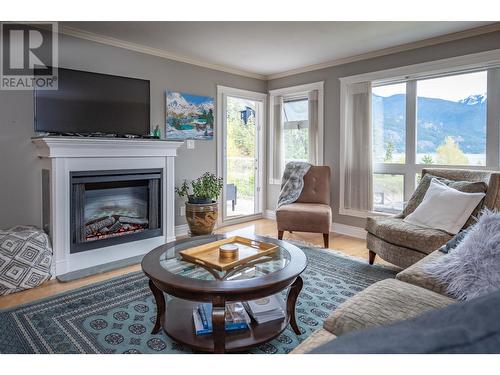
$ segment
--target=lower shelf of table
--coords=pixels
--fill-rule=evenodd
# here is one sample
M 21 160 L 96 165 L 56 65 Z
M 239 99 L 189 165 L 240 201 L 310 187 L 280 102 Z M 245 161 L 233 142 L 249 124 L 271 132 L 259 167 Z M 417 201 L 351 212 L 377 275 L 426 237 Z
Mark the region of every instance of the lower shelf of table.
M 200 303 L 175 298 L 171 298 L 167 304 L 165 317 L 162 326 L 167 335 L 177 342 L 188 346 L 199 351 L 214 352 L 214 344 L 212 334 L 197 336 L 194 332 L 194 325 L 192 315 L 193 310 Z M 257 324 L 252 321 L 249 329 L 227 332 L 225 336 L 225 352 L 238 352 L 256 346 L 271 340 L 276 337 L 285 330 L 289 322 L 289 316 L 283 319 L 262 324 Z

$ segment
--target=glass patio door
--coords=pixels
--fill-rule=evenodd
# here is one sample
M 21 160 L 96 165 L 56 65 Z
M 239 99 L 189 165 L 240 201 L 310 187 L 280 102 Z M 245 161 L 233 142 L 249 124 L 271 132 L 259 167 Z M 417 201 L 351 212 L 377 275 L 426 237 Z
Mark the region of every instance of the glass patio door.
M 224 174 L 223 207 L 222 221 L 251 217 L 262 213 L 262 196 L 261 192 L 262 172 L 261 157 L 263 152 L 261 124 L 263 116 L 263 106 L 264 102 L 247 97 L 223 95 L 224 106 L 223 121 L 223 156 L 222 165 Z

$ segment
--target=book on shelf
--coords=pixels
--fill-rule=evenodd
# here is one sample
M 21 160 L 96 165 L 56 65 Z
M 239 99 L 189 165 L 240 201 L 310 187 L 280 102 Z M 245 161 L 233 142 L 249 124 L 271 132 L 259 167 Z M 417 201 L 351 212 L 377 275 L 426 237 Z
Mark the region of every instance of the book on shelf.
M 273 295 L 273 296 L 262 298 L 261 299 L 244 302 L 244 306 L 252 318 L 259 324 L 265 323 L 271 321 L 277 320 L 285 318 L 285 313 L 284 300 L 278 295 Z
M 244 304 L 237 302 L 239 303 L 232 303 L 226 304 L 225 317 L 225 330 L 228 331 L 247 329 L 250 322 L 250 318 L 243 305 Z M 212 333 L 213 328 L 212 323 L 212 304 L 208 303 L 204 303 L 197 306 L 193 311 L 193 318 L 196 335 L 200 335 Z

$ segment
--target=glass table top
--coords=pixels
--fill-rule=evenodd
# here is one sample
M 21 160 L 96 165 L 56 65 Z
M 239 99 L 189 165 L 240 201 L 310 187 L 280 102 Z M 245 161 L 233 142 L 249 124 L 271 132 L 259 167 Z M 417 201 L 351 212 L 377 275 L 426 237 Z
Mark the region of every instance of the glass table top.
M 285 248 L 281 247 L 276 251 L 271 254 L 258 258 L 236 267 L 225 271 L 221 271 L 206 267 L 183 260 L 179 252 L 186 249 L 219 240 L 220 238 L 215 237 L 193 238 L 189 241 L 177 244 L 165 251 L 160 257 L 160 265 L 170 273 L 188 278 L 202 280 L 222 280 L 226 281 L 237 280 L 251 279 L 265 276 L 284 269 L 290 261 L 290 254 Z

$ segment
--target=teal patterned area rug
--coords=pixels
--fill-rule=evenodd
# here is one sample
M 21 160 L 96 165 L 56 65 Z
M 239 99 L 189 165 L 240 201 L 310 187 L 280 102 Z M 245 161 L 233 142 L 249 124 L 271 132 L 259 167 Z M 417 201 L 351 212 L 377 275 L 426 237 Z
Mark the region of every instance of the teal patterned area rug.
M 163 332 L 153 335 L 149 334 L 155 321 L 155 303 L 148 286 L 148 279 L 139 271 L 32 303 L 6 310 L 0 311 L 0 353 L 193 353 L 190 349 L 174 342 Z M 299 337 L 289 327 L 277 338 L 250 351 L 250 353 L 288 353 L 313 332 L 322 327 L 322 322 L 338 305 L 375 282 L 388 278 L 393 278 L 396 272 L 392 269 L 381 266 L 371 266 L 366 262 L 342 255 L 338 252 L 299 245 L 308 257 L 308 267 L 303 274 L 304 286 L 297 302 L 297 320 L 302 333 Z

